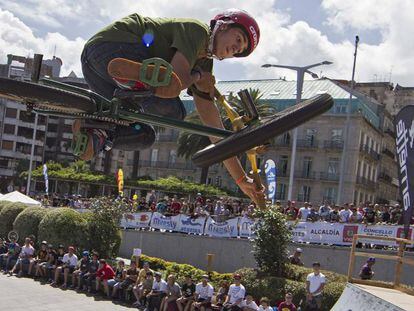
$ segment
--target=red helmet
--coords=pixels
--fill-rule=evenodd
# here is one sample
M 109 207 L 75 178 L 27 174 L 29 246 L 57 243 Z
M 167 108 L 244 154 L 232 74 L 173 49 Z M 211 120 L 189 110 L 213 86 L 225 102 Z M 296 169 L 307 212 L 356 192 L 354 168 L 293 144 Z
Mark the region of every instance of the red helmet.
M 216 15 L 212 21 L 213 22 L 220 20 L 240 26 L 245 32 L 248 38 L 248 48 L 241 53 L 233 55 L 236 57 L 243 57 L 247 56 L 252 53 L 257 46 L 259 42 L 260 34 L 260 29 L 255 19 L 250 15 L 246 11 L 237 9 L 229 9 L 225 11 Z

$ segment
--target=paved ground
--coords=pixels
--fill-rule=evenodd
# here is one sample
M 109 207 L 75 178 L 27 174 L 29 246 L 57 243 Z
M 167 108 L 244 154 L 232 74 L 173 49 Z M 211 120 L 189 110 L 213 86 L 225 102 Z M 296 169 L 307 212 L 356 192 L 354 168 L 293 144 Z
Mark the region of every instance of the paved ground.
M 0 274 L 0 293 L 1 305 L 0 310 L 5 310 L 7 305 L 12 310 L 48 311 L 53 310 L 65 311 L 64 310 L 72 311 L 75 310 L 97 311 L 115 310 L 137 310 L 126 306 L 119 305 L 108 300 L 104 300 L 100 297 L 89 296 L 83 293 L 78 293 L 72 290 L 62 290 L 58 288 L 54 288 L 47 284 L 43 284 L 32 279 L 12 277 Z

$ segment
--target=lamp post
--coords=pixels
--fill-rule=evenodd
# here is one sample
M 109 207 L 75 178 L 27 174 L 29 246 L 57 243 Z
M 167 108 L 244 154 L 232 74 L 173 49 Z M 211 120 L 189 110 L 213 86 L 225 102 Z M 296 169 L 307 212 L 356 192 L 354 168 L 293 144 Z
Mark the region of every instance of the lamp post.
M 312 78 L 318 79 L 318 75 L 308 69 L 323 65 L 329 65 L 333 63 L 329 61 L 324 61 L 322 62 L 302 67 L 296 66 L 280 65 L 266 64 L 262 65 L 263 68 L 267 68 L 272 67 L 288 69 L 296 71 L 297 75 L 296 96 L 296 105 L 300 102 L 302 98 L 302 93 L 305 73 L 311 74 Z M 292 152 L 291 157 L 291 161 L 289 179 L 288 196 L 288 200 L 292 200 L 293 182 L 296 156 L 297 134 L 297 127 L 293 131 Z

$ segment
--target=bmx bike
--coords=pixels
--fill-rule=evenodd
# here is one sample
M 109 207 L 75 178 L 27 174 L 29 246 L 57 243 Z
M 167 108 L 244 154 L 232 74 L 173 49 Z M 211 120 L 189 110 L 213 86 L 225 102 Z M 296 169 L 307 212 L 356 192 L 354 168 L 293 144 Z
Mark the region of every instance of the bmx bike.
M 139 98 L 151 96 L 156 92 L 157 87 L 163 87 L 169 84 L 173 73 L 171 65 L 162 59 L 154 58 L 147 60 L 140 64 L 141 76 L 140 80 L 151 87 L 147 90 L 134 91 L 120 90 L 114 94 L 114 98 L 109 100 L 92 91 L 46 78 L 40 79 L 40 69 L 43 55 L 35 54 L 31 82 L 21 81 L 5 78 L 0 78 L 0 97 L 22 102 L 27 108 L 40 114 L 77 119 L 88 119 L 121 125 L 128 126 L 138 122 L 159 126 L 178 129 L 184 131 L 201 135 L 219 138 L 220 140 L 195 154 L 191 160 L 198 166 L 203 167 L 211 165 L 246 152 L 251 163 L 252 169 L 252 175 L 256 184 L 261 185 L 256 159 L 258 148 L 268 143 L 271 139 L 304 123 L 330 109 L 334 103 L 331 96 L 327 94 L 318 95 L 286 109 L 262 121 L 247 90 L 241 90 L 238 94 L 244 109 L 244 114 L 240 115 L 227 101 L 216 88 L 215 93 L 216 104 L 223 106 L 232 123 L 233 130 L 222 129 L 196 124 L 181 120 L 150 114 L 140 111 L 133 111 L 122 109 L 122 103 L 124 99 Z M 78 143 L 72 146 L 75 155 L 81 151 L 82 145 Z M 108 66 L 109 72 L 112 76 L 116 75 Z M 117 59 L 121 63 L 132 61 Z M 164 73 L 160 80 L 160 72 Z

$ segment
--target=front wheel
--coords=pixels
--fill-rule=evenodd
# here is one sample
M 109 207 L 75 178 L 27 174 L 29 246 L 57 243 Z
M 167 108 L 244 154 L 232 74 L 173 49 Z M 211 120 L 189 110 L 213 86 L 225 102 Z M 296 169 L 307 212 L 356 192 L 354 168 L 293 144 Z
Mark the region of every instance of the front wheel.
M 260 125 L 252 127 L 247 127 L 232 135 L 195 153 L 192 159 L 197 166 L 206 167 L 238 155 L 255 147 L 264 144 L 273 138 L 297 127 L 330 109 L 334 103 L 332 97 L 328 94 L 322 94 L 309 99 L 286 109 L 269 120 Z

